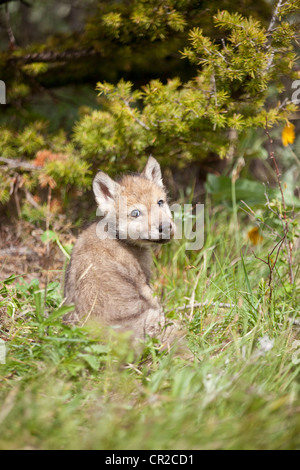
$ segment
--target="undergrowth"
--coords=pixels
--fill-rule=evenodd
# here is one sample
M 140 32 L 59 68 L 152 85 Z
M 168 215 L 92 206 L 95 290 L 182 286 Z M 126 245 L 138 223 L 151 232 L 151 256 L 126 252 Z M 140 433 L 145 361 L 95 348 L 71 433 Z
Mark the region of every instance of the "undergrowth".
M 13 276 L 2 281 L 0 287 L 0 335 L 6 346 L 6 363 L 0 366 L 0 449 L 300 449 L 299 346 L 299 274 L 296 269 L 294 284 L 287 289 L 287 274 L 284 258 L 278 260 L 273 297 L 271 305 L 267 285 L 268 269 L 253 253 L 247 235 L 247 218 L 239 220 L 241 229 L 237 237 L 233 230 L 232 220 L 225 208 L 217 207 L 206 212 L 206 231 L 204 248 L 196 252 L 185 250 L 185 241 L 176 241 L 164 248 L 155 258 L 153 286 L 171 320 L 175 320 L 186 336 L 179 348 L 169 351 L 150 339 L 140 350 L 134 350 L 128 336 L 117 331 L 101 331 L 94 325 L 71 327 L 61 322 L 67 307 L 62 307 L 61 285 L 56 281 L 41 289 L 38 279 L 28 282 L 25 277 Z M 262 259 L 270 250 L 273 241 L 266 238 L 254 248 L 257 256 Z M 299 251 L 294 256 L 294 265 L 299 266 Z

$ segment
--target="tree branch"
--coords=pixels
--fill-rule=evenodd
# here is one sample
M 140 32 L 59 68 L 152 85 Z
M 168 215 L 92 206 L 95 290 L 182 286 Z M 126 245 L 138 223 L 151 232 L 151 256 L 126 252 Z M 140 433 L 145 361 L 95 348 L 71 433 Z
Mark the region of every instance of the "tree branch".
M 0 0 L 0 5 L 5 5 L 12 2 L 19 1 L 17 0 Z M 20 0 L 20 4 L 21 3 L 28 7 L 32 7 L 31 6 L 26 0 Z
M 283 0 L 279 0 L 277 4 L 270 22 L 267 32 L 270 33 L 272 30 L 278 18 L 280 12 L 280 8 L 281 8 L 283 4 Z M 275 53 L 274 49 L 271 53 L 271 54 L 265 69 L 264 68 L 264 73 L 267 73 L 271 67 L 273 63 Z M 269 48 L 270 48 L 270 44 L 266 47 Z
M 10 15 L 7 4 L 5 4 L 5 9 L 6 27 L 10 43 L 9 46 L 10 46 L 10 50 L 14 50 L 16 46 L 16 42 L 14 34 L 11 26 L 10 19 Z
M 81 58 L 90 56 L 94 56 L 100 53 L 92 48 L 84 49 L 80 50 L 70 49 L 62 52 L 48 51 L 36 53 L 27 54 L 23 56 L 19 57 L 14 56 L 8 59 L 8 61 L 16 62 L 20 62 L 24 64 L 28 64 L 36 62 L 50 62 L 69 61 L 81 59 Z
M 276 22 L 279 15 L 279 11 L 283 4 L 283 0 L 279 0 L 275 9 L 271 20 L 267 31 L 269 32 L 273 29 L 275 22 Z
M 4 157 L 0 157 L 0 162 L 6 163 L 7 166 L 5 168 L 13 169 L 20 168 L 28 171 L 37 170 L 43 168 L 39 165 L 35 165 L 31 163 L 24 161 L 6 158 Z M 0 168 L 4 168 L 2 167 L 0 166 Z

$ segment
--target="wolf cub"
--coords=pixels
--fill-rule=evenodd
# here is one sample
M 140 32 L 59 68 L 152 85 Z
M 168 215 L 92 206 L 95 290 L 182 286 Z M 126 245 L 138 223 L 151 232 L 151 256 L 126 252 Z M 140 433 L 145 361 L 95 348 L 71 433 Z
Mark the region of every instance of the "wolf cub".
M 99 220 L 83 232 L 75 244 L 70 263 L 66 272 L 65 289 L 65 304 L 75 304 L 75 311 L 67 315 L 67 321 L 72 322 L 80 321 L 85 322 L 90 316 L 104 325 L 118 326 L 124 331 L 132 331 L 134 337 L 144 339 L 146 335 L 158 336 L 164 324 L 164 315 L 158 300 L 154 297 L 149 283 L 152 257 L 150 249 L 150 245 L 166 243 L 173 237 L 175 228 L 162 180 L 160 164 L 151 156 L 141 174 L 135 175 L 125 175 L 117 183 L 104 173 L 99 171 L 93 182 L 93 189 L 98 208 Z

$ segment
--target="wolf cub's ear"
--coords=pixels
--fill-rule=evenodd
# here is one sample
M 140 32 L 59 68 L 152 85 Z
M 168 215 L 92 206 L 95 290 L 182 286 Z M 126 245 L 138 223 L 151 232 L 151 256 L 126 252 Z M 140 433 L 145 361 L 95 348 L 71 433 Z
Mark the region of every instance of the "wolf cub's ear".
M 142 176 L 157 184 L 158 186 L 163 187 L 162 175 L 160 166 L 156 159 L 154 157 L 150 156 L 144 169 L 141 174 L 141 176 Z
M 119 191 L 119 184 L 112 180 L 108 175 L 103 172 L 99 172 L 96 176 L 93 181 L 93 189 L 96 201 L 99 207 L 105 209 L 114 204 L 115 199 Z

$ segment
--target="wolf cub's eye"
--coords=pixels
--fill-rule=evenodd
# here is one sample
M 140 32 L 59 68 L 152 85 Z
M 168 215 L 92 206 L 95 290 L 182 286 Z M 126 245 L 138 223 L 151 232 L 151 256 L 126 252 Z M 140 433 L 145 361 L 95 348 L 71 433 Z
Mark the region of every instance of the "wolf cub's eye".
M 140 211 L 136 209 L 137 210 L 133 210 L 131 213 L 131 216 L 136 218 L 140 216 L 141 214 L 141 212 Z
M 163 206 L 164 202 L 163 200 L 159 200 L 157 204 L 159 205 L 159 207 Z

